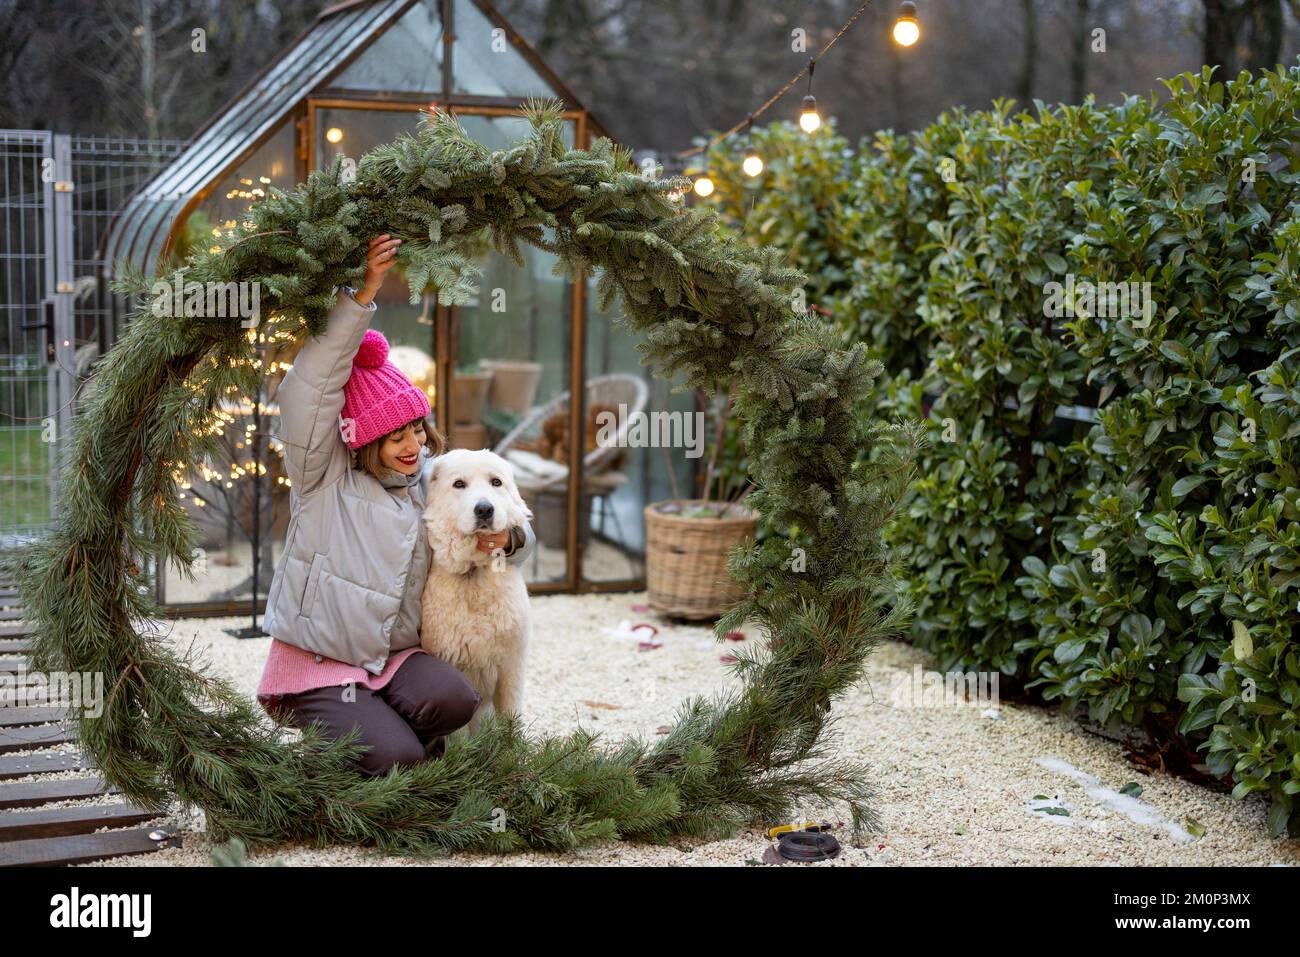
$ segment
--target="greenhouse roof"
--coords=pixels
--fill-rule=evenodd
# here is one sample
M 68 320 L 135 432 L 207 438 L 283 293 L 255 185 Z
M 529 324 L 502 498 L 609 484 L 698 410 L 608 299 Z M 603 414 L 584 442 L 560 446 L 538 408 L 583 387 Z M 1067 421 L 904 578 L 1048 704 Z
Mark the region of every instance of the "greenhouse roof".
M 563 101 L 568 109 L 584 111 L 595 135 L 607 135 L 604 126 L 583 107 L 529 45 L 486 0 L 353 0 L 326 9 L 299 38 L 195 135 L 187 149 L 134 196 L 112 224 L 103 253 L 105 276 L 115 278 L 122 260 L 151 275 L 172 241 L 174 226 L 248 156 L 303 108 L 308 97 L 325 92 L 362 91 L 374 98 L 408 102 L 414 97 L 460 105 L 508 106 L 532 96 L 549 95 Z M 511 44 L 489 62 L 457 41 L 454 25 L 464 23 L 499 31 Z M 446 37 L 441 26 L 450 14 L 453 33 Z M 375 89 L 381 79 L 388 89 Z

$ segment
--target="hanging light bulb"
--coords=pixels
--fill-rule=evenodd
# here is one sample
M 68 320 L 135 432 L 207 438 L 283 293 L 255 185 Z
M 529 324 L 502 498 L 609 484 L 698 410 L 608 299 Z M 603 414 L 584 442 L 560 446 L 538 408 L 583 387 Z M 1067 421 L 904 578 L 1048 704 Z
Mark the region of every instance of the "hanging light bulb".
M 714 192 L 714 183 L 707 173 L 706 173 L 697 178 L 694 184 L 694 190 L 700 197 L 706 197 Z
M 806 95 L 803 100 L 799 121 L 801 128 L 807 133 L 813 133 L 820 127 L 822 120 L 818 111 L 815 97 L 811 95 Z
M 753 114 L 751 113 L 748 117 L 744 127 L 744 131 L 748 145 L 744 153 L 742 164 L 742 169 L 745 174 L 752 178 L 761 174 L 764 168 L 764 162 L 752 140 Z
M 916 6 L 912 0 L 905 0 L 900 4 L 899 13 L 893 28 L 893 39 L 899 46 L 908 47 L 913 45 L 919 40 L 921 32 L 919 23 L 916 17 Z
M 804 131 L 810 134 L 816 131 L 822 124 L 822 119 L 818 111 L 815 98 L 811 92 L 812 83 L 815 66 L 815 58 L 810 58 L 808 69 L 808 90 L 803 100 L 799 120 L 799 124 Z
M 335 144 L 341 142 L 344 137 L 343 131 L 337 127 L 331 127 L 325 132 L 325 137 L 328 142 Z

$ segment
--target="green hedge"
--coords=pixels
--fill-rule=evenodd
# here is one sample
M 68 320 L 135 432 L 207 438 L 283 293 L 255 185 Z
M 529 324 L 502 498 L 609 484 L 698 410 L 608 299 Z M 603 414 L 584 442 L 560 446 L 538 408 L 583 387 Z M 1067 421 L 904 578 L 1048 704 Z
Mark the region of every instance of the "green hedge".
M 754 133 L 770 167 L 760 181 L 746 181 L 720 147 L 709 154 L 721 204 L 753 241 L 786 244 L 847 339 L 865 339 L 890 373 L 877 402 L 904 415 L 928 415 L 930 442 L 911 496 L 890 535 L 911 573 L 906 588 L 917 609 L 912 638 L 937 653 L 942 668 L 996 669 L 1109 725 L 1142 725 L 1158 737 L 1180 734 L 1205 751 L 1212 772 L 1234 779 L 1238 797 L 1256 789 L 1271 795 L 1270 832 L 1300 834 L 1300 646 L 1294 633 L 1300 618 L 1300 277 L 1300 67 L 1219 83 L 1207 71 L 1169 80 L 1167 96 L 1015 112 L 1007 101 L 981 112 L 952 111 L 908 138 L 883 133 L 853 150 L 833 129 L 809 138 L 785 123 Z M 1148 290 L 1153 309 L 1122 316 L 1081 300 L 1058 316 L 1052 282 L 1084 288 Z

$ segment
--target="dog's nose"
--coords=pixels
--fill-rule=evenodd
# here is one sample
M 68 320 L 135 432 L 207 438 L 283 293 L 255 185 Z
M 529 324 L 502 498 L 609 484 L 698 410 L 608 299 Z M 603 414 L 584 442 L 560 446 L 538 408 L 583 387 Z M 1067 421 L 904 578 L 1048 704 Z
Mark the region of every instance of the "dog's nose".
M 491 520 L 494 514 L 494 506 L 489 502 L 485 500 L 481 500 L 474 506 L 474 514 L 477 520 L 484 522 Z

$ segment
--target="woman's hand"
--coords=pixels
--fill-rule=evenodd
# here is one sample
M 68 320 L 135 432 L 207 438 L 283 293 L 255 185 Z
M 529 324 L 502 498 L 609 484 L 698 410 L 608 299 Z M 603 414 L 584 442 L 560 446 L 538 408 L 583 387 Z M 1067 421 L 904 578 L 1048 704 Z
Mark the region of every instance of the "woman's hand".
M 386 272 L 396 264 L 397 248 L 403 240 L 390 238 L 389 234 L 383 234 L 371 240 L 368 247 L 367 264 L 363 286 L 354 297 L 361 305 L 366 306 L 372 301 L 382 285 Z
M 478 533 L 477 537 L 478 541 L 477 545 L 478 549 L 486 552 L 490 552 L 498 548 L 506 548 L 510 542 L 510 531 L 508 528 L 500 532 L 491 534 Z

